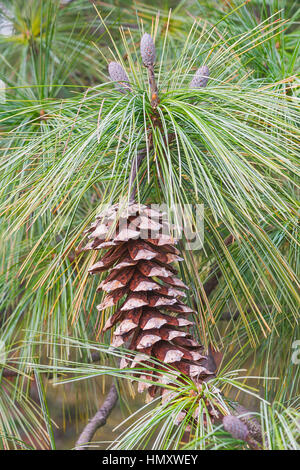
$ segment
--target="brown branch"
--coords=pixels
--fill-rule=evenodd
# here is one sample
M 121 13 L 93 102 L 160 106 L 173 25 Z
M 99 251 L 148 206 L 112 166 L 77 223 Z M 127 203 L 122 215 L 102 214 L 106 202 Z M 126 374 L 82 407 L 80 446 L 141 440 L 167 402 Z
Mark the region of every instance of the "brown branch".
M 137 188 L 137 183 L 136 179 L 138 171 L 143 159 L 147 154 L 147 150 L 146 148 L 137 152 L 137 157 L 133 162 L 129 179 L 129 192 L 130 196 L 129 201 L 130 203 L 134 203 L 135 201 L 136 192 Z M 168 135 L 167 145 L 168 145 L 173 141 L 175 137 L 175 133 L 172 133 Z M 150 135 L 149 140 L 150 142 L 149 146 L 149 150 L 153 149 L 152 142 L 152 136 Z M 157 125 L 157 123 L 154 124 Z
M 101 427 L 105 425 L 108 417 L 116 404 L 118 400 L 118 396 L 117 391 L 115 384 L 112 384 L 110 389 L 103 404 L 102 405 L 93 417 L 88 423 L 83 430 L 76 443 L 75 450 L 88 450 L 88 443 L 90 443 L 97 430 Z
M 5 378 L 8 378 L 15 377 L 19 375 L 19 372 L 14 370 L 8 369 L 5 368 L 0 375 Z
M 129 182 L 129 193 L 130 195 L 129 200 L 132 204 L 135 200 L 137 185 L 136 179 L 139 168 L 143 159 L 147 153 L 147 148 L 138 151 L 137 156 L 133 163 L 130 175 Z M 144 63 L 144 64 L 147 69 L 151 95 L 151 107 L 155 110 L 159 104 L 158 89 L 155 77 L 154 68 L 154 64 Z M 155 112 L 151 119 L 155 128 L 158 124 L 159 126 L 159 121 L 158 117 Z M 152 136 L 150 133 L 149 140 L 149 147 L 152 147 Z
M 148 77 L 150 86 L 151 94 L 151 105 L 153 109 L 156 109 L 159 103 L 158 90 L 155 78 L 154 70 L 154 66 L 152 65 L 151 65 L 147 67 L 148 71 Z
M 129 191 L 130 195 L 129 202 L 131 203 L 135 201 L 135 199 L 137 188 L 137 183 L 136 179 L 139 168 L 143 159 L 146 155 L 147 154 L 147 150 L 146 148 L 137 152 L 137 156 L 134 160 L 132 166 L 130 175 L 129 180 Z

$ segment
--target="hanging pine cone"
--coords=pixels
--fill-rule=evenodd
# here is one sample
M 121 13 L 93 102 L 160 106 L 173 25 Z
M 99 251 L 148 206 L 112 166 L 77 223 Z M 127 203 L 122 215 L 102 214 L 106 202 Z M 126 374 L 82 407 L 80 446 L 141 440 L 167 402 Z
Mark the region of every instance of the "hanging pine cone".
M 195 312 L 182 301 L 187 287 L 177 276 L 177 272 L 171 263 L 183 260 L 175 246 L 175 241 L 170 234 L 169 226 L 162 214 L 144 205 L 132 203 L 121 212 L 117 204 L 96 217 L 96 221 L 88 231 L 90 241 L 82 250 L 95 250 L 108 249 L 101 259 L 89 268 L 89 272 L 93 274 L 109 271 L 108 277 L 98 286 L 98 291 L 102 290 L 108 293 L 97 309 L 101 311 L 118 303 L 118 308 L 105 324 L 104 331 L 118 324 L 115 330 L 112 344 L 115 348 L 123 345 L 128 349 L 138 352 L 132 367 L 138 362 L 146 363 L 151 355 L 163 364 L 170 364 L 178 371 L 178 375 L 184 374 L 200 384 L 213 376 L 214 372 L 208 369 L 208 359 L 203 354 L 203 349 L 184 328 L 193 324 L 187 317 Z M 141 382 L 139 386 L 139 392 L 148 388 L 148 399 L 154 396 L 162 388 Z M 121 362 L 121 367 L 129 366 L 130 360 L 124 356 Z M 142 378 L 149 378 L 143 374 Z

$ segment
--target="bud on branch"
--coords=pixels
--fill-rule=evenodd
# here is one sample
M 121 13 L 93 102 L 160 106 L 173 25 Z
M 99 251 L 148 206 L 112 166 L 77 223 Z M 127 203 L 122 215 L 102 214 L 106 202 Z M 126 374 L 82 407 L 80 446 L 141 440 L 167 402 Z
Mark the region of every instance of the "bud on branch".
M 156 58 L 156 51 L 154 43 L 152 37 L 146 32 L 142 37 L 140 45 L 140 49 L 143 63 L 146 68 L 147 66 L 150 87 L 151 93 L 151 105 L 154 110 L 157 107 L 159 102 L 158 91 L 154 73 L 154 65 Z
M 236 439 L 242 440 L 243 441 L 247 441 L 249 434 L 249 432 L 247 426 L 235 416 L 232 415 L 228 415 L 223 417 L 223 425 L 225 430 L 229 433 Z
M 209 78 L 210 72 L 209 68 L 205 65 L 205 66 L 200 67 L 196 72 L 190 84 L 190 88 L 202 88 L 206 87 L 207 83 Z
M 119 63 L 115 62 L 110 62 L 108 68 L 109 73 L 111 80 L 119 83 L 115 83 L 116 88 L 121 92 L 124 93 L 127 91 L 131 91 L 131 88 L 129 84 L 129 79 L 127 74 L 124 69 Z
M 152 38 L 150 34 L 146 33 L 142 36 L 142 37 L 140 45 L 140 49 L 143 62 L 146 67 L 153 66 L 154 66 L 156 58 L 156 51 L 154 43 Z

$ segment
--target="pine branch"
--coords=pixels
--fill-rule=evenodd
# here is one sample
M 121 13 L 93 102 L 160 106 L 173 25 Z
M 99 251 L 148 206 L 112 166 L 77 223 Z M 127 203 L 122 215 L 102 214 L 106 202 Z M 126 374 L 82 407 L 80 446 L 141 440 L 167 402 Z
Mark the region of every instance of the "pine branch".
M 158 90 L 155 78 L 154 70 L 154 66 L 152 65 L 147 67 L 148 71 L 148 77 L 150 86 L 151 94 L 151 105 L 154 110 L 155 110 L 159 103 Z
M 129 202 L 134 202 L 136 194 L 137 188 L 137 183 L 136 179 L 139 168 L 143 159 L 146 155 L 147 154 L 147 150 L 146 148 L 141 150 L 137 153 L 137 157 L 138 158 L 134 159 L 129 179 L 129 191 L 130 195 Z
M 158 92 L 154 71 L 154 66 L 156 55 L 154 43 L 150 35 L 144 34 L 141 43 L 141 53 L 144 65 L 147 69 L 151 95 L 151 106 L 153 110 L 153 116 L 151 117 L 154 127 L 161 124 L 160 120 L 156 115 L 155 110 L 159 103 Z M 86 427 L 77 442 L 76 449 L 83 448 L 86 443 L 90 441 L 98 428 L 106 423 L 106 419 L 117 400 L 114 396 L 115 391 L 110 391 L 103 405 Z M 245 440 L 252 449 L 259 449 L 262 441 L 261 427 L 258 422 L 243 416 L 235 421 L 241 421 L 241 426 L 244 426 L 244 434 L 248 436 Z M 147 148 L 139 151 L 133 163 L 129 180 L 129 186 L 130 202 L 134 203 L 136 195 L 137 185 L 137 176 L 141 163 L 147 152 Z M 111 62 L 109 70 L 111 78 L 118 83 L 119 91 L 123 92 L 130 91 L 128 76 L 122 66 Z M 211 277 L 204 285 L 206 295 L 209 296 L 218 285 L 222 272 L 217 263 L 214 263 L 211 272 Z M 209 74 L 208 68 L 202 67 L 197 72 L 191 83 L 191 88 L 198 88 L 206 86 Z M 127 338 L 122 339 L 122 335 L 126 336 L 127 331 L 123 324 L 124 329 L 123 334 L 121 328 L 116 339 L 116 344 L 121 345 Z M 131 349 L 135 349 L 140 342 L 143 346 L 140 329 L 137 326 L 137 337 L 139 334 L 139 343 L 134 336 Z M 223 241 L 226 247 L 230 245 L 234 242 L 234 238 L 231 234 Z M 243 414 L 248 411 L 237 405 L 234 414 L 238 415 Z M 111 328 L 118 318 L 110 318 L 106 328 Z M 211 354 L 206 359 L 212 361 L 212 368 L 216 370 L 216 365 Z M 110 279 L 102 285 L 103 289 L 107 288 L 108 292 L 110 288 Z M 166 357 L 166 350 L 157 350 L 156 353 L 161 353 L 162 357 Z M 133 319 L 130 317 L 127 321 L 131 332 Z M 146 347 L 149 349 L 148 354 L 152 354 L 152 344 Z M 145 282 L 140 279 L 135 279 L 135 283 L 140 283 Z M 151 387 L 151 391 L 150 395 L 155 393 L 155 387 Z M 121 278 L 111 282 L 120 282 L 122 285 Z M 152 140 L 151 134 L 148 140 Z
M 146 32 L 141 39 L 140 49 L 143 62 L 144 66 L 148 69 L 148 76 L 151 94 L 151 107 L 155 110 L 159 103 L 158 90 L 155 78 L 154 66 L 156 59 L 156 51 L 154 43 L 152 37 Z
M 4 369 L 2 372 L 1 376 L 5 378 L 9 378 L 18 376 L 19 374 L 19 372 L 14 370 L 8 369 Z
M 115 384 L 112 384 L 104 402 L 94 416 L 88 423 L 85 427 L 78 439 L 76 443 L 75 450 L 88 450 L 88 443 L 90 443 L 93 437 L 98 429 L 106 424 L 107 419 L 112 411 L 118 400 L 118 396 L 117 391 Z

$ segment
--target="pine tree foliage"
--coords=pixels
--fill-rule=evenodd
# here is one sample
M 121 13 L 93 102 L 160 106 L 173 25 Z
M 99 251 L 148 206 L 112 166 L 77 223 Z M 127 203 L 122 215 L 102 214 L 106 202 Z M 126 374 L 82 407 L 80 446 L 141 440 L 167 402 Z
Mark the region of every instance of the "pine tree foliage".
M 262 430 L 261 449 L 299 449 L 299 368 L 297 350 L 299 338 L 299 106 L 299 40 L 298 36 L 299 8 L 294 1 L 213 2 L 171 3 L 165 9 L 150 2 L 127 6 L 126 2 L 108 2 L 100 8 L 82 0 L 75 0 L 69 3 L 13 0 L 0 3 L 0 58 L 0 130 L 1 148 L 0 171 L 1 262 L 0 281 L 0 448 L 55 448 L 55 426 L 48 398 L 54 380 L 66 402 L 61 407 L 69 410 L 68 398 L 74 394 L 78 416 L 91 416 L 109 379 L 117 381 L 127 430 L 114 433 L 109 446 L 116 449 L 144 448 L 165 449 L 249 449 L 245 428 L 238 429 L 240 417 L 228 424 L 212 421 L 207 404 L 212 402 L 223 415 L 233 416 L 237 400 L 254 411 Z M 184 303 L 195 314 L 184 316 L 191 339 L 204 347 L 200 354 L 208 357 L 211 350 L 218 367 L 216 375 L 199 390 L 188 373 L 184 382 L 177 377 L 171 362 L 161 368 L 162 350 L 151 351 L 146 365 L 127 343 L 118 348 L 109 347 L 115 331 L 103 328 L 118 311 L 113 305 L 99 312 L 95 306 L 106 301 L 102 291 L 98 292 L 99 278 L 88 273 L 100 260 L 93 249 L 84 254 L 77 249 L 88 227 L 107 205 L 129 200 L 131 172 L 143 151 L 144 156 L 136 174 L 137 204 L 165 204 L 171 220 L 173 207 L 204 205 L 204 242 L 202 250 L 179 250 L 183 261 L 175 265 L 182 283 L 188 287 Z M 163 402 L 159 397 L 134 412 L 127 407 L 128 396 L 135 394 L 135 381 L 139 388 L 166 390 Z M 152 92 L 148 78 L 149 68 L 154 67 L 159 100 L 154 110 Z M 120 368 L 119 361 L 126 356 L 136 367 Z M 92 401 L 83 405 L 79 398 L 89 389 Z M 195 212 L 189 211 L 189 225 L 196 225 Z M 103 288 L 106 282 L 102 270 L 97 268 Z

